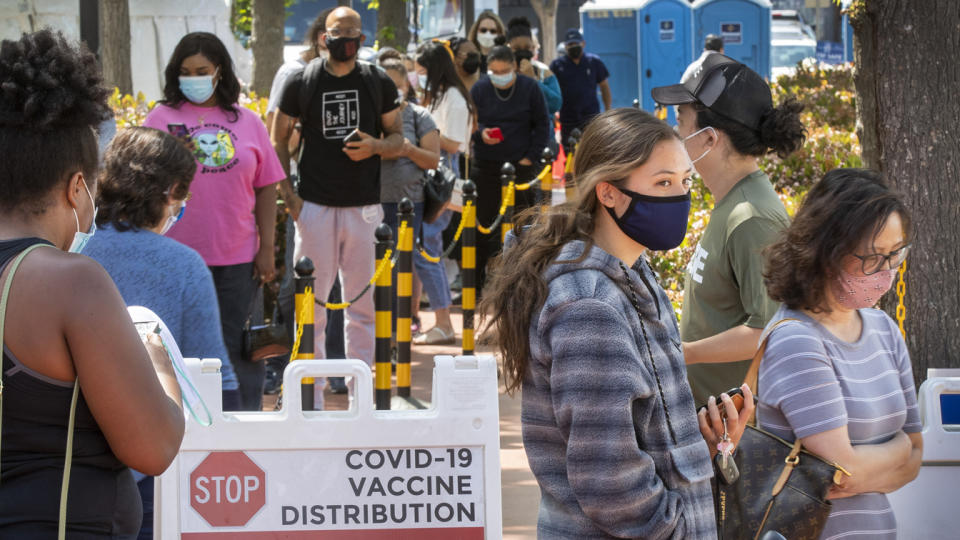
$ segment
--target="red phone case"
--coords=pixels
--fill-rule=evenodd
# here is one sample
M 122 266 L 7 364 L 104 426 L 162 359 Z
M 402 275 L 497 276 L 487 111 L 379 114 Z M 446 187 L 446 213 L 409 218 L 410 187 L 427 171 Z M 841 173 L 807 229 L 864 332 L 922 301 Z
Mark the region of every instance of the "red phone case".
M 501 129 L 497 127 L 495 127 L 490 129 L 490 137 L 496 139 L 503 142 L 504 138 Z

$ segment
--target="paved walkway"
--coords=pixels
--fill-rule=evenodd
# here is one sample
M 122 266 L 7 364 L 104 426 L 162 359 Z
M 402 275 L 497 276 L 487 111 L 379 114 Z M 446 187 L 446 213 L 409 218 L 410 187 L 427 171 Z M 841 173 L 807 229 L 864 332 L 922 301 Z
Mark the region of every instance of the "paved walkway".
M 499 404 L 500 414 L 500 444 L 504 540 L 527 540 L 536 538 L 536 525 L 539 500 L 539 488 L 530 470 L 522 444 L 520 421 L 520 396 L 508 396 L 501 385 Z M 411 392 L 414 398 L 431 402 L 433 359 L 435 355 L 455 355 L 461 352 L 460 331 L 463 316 L 457 310 L 452 316 L 454 327 L 457 331 L 457 341 L 454 345 L 440 346 L 413 346 L 411 359 L 412 381 Z M 347 405 L 347 395 L 332 395 L 327 388 L 325 395 L 326 409 L 345 409 Z M 420 312 L 424 329 L 429 329 L 433 324 L 432 313 Z M 264 410 L 273 410 L 276 396 L 265 396 Z M 492 347 L 478 347 L 478 353 L 492 353 Z

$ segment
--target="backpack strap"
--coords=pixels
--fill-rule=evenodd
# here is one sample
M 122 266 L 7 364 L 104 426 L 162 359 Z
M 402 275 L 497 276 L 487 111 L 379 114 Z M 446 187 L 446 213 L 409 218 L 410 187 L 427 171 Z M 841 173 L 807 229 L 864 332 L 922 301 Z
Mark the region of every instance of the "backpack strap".
M 376 71 L 379 68 L 372 64 L 358 59 L 357 63 L 360 67 L 360 74 L 362 79 L 373 102 L 375 111 L 375 133 L 370 135 L 378 139 L 383 132 L 382 117 L 386 104 L 383 99 L 382 86 Z
M 72 461 L 73 438 L 75 426 L 75 414 L 79 391 L 79 381 L 75 379 L 69 415 L 63 477 L 61 488 L 58 530 L 58 540 L 64 540 L 66 523 L 68 487 Z M 2 351 L 4 333 L 6 309 L 13 278 L 19 266 L 26 256 L 35 249 L 46 246 L 46 244 L 34 244 L 23 251 L 12 261 L 11 266 L 0 296 L 0 351 Z M 0 429 L 2 429 L 2 421 L 3 371 L 0 367 Z

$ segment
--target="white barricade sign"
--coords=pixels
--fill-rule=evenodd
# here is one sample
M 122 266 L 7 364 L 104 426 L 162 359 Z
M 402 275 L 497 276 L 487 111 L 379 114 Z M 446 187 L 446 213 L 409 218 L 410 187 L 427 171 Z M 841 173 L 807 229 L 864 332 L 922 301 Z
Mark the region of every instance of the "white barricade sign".
M 916 479 L 887 496 L 895 514 L 898 528 L 897 537 L 904 540 L 952 539 L 960 537 L 957 528 L 957 496 L 960 483 L 960 391 L 960 370 L 929 369 L 927 380 L 919 387 L 918 398 L 922 423 L 923 451 L 922 466 Z
M 431 409 L 407 411 L 375 411 L 370 367 L 364 362 L 353 360 L 297 360 L 285 369 L 283 409 L 276 412 L 222 413 L 218 360 L 186 361 L 215 420 L 206 428 L 189 419 L 179 457 L 156 482 L 155 535 L 162 539 L 391 539 L 499 539 L 502 535 L 498 396 L 495 360 L 491 357 L 436 357 Z M 301 411 L 301 378 L 313 376 L 353 376 L 357 393 L 349 411 Z

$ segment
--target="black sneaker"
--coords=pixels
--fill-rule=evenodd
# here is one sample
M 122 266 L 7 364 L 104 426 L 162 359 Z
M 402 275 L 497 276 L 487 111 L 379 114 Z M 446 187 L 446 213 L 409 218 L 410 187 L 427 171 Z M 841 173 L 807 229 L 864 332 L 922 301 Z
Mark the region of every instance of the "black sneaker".
M 348 390 L 344 377 L 329 377 L 328 380 L 333 394 L 346 394 Z

